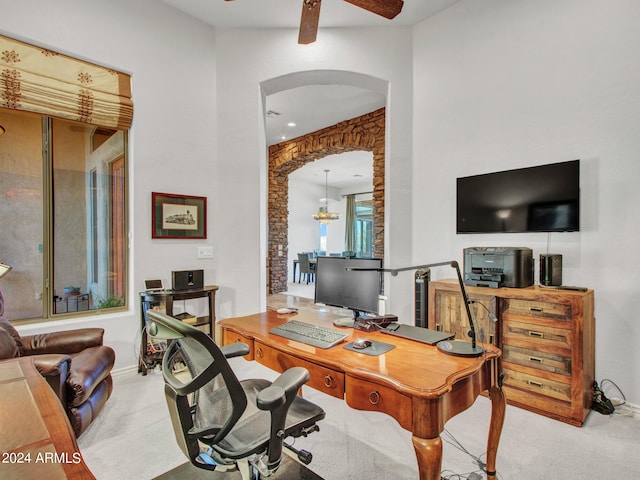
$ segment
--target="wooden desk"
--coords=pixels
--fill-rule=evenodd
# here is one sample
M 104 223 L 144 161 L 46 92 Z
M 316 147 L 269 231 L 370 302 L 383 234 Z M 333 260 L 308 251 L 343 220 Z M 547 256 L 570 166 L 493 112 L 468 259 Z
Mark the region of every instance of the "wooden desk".
M 329 313 L 310 310 L 301 310 L 299 315 L 281 315 L 272 311 L 220 321 L 223 345 L 239 341 L 246 343 L 251 347 L 246 359 L 258 361 L 268 367 L 281 372 L 292 366 L 302 366 L 308 369 L 311 377 L 307 385 L 346 401 L 351 408 L 383 412 L 395 418 L 403 428 L 412 431 L 421 480 L 441 480 L 442 442 L 440 436 L 446 421 L 471 406 L 481 392 L 488 391 L 492 404 L 491 420 L 488 437 L 487 456 L 488 479 L 495 479 L 496 455 L 506 407 L 505 397 L 499 385 L 498 360 L 501 354 L 500 350 L 487 344 L 485 356 L 477 358 L 464 358 L 445 355 L 433 347 L 378 332 L 353 331 L 347 341 L 363 336 L 378 341 L 392 344 L 397 347 L 382 355 L 372 356 L 348 350 L 338 346 L 328 349 L 320 349 L 268 333 L 271 328 L 293 318 L 324 326 L 331 326 L 332 317 Z
M 55 393 L 34 366 L 30 357 L 0 361 L 0 472 L 0 478 L 22 479 L 73 480 L 96 480 L 82 459 L 75 437 L 67 416 Z

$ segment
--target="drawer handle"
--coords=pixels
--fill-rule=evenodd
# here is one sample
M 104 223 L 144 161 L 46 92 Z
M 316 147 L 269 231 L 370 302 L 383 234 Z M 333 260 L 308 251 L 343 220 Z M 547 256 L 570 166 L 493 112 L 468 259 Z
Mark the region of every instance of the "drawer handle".
M 537 313 L 541 313 L 543 312 L 543 308 L 539 307 L 530 307 L 530 311 L 532 311 Z
M 377 390 L 373 390 L 375 391 L 370 392 L 369 397 L 369 402 L 373 405 L 377 405 L 380 403 L 381 397 L 378 391 Z
M 544 338 L 544 334 L 540 332 L 533 331 L 529 331 L 529 336 L 539 338 Z
M 543 359 L 536 357 L 529 356 L 529 361 L 536 363 L 541 364 L 543 363 Z
M 262 349 L 259 346 L 256 350 L 256 355 L 258 358 L 262 358 L 264 357 L 264 353 Z
M 541 383 L 530 380 L 528 380 L 527 383 L 528 385 L 533 386 L 540 388 L 544 387 L 543 386 Z
M 440 324 L 438 323 L 436 323 L 436 331 L 441 331 L 441 327 L 442 328 Z
M 324 383 L 325 387 L 330 388 L 331 388 L 334 386 L 334 382 L 332 376 L 330 375 L 326 375 L 324 378 Z

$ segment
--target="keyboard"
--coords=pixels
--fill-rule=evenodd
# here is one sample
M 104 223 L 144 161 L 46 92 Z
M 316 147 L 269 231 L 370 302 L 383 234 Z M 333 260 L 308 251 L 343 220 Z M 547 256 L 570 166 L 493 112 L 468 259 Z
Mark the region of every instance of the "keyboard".
M 302 343 L 325 349 L 332 347 L 342 342 L 349 334 L 334 329 L 321 327 L 307 323 L 295 320 L 290 320 L 288 322 L 273 328 L 269 332 L 276 335 L 292 340 L 298 341 Z

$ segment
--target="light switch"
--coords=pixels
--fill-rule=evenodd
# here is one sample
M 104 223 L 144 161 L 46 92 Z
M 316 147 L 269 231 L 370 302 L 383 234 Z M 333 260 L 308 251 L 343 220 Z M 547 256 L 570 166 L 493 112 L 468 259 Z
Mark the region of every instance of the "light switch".
M 211 246 L 199 246 L 198 249 L 198 258 L 201 259 L 209 259 L 213 258 L 213 247 Z

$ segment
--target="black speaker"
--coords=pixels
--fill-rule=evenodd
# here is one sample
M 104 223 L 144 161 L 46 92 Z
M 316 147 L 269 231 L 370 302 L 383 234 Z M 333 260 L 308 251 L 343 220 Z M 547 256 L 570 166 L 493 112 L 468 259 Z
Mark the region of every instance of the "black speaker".
M 540 254 L 540 284 L 544 286 L 558 286 L 562 285 L 562 254 L 551 254 L 547 253 L 545 254 Z
M 430 276 L 430 269 L 418 269 L 415 274 L 415 326 L 426 328 L 428 327 L 428 291 Z
M 196 270 L 192 271 L 172 271 L 172 290 L 181 290 L 196 289 L 203 288 L 203 270 Z

